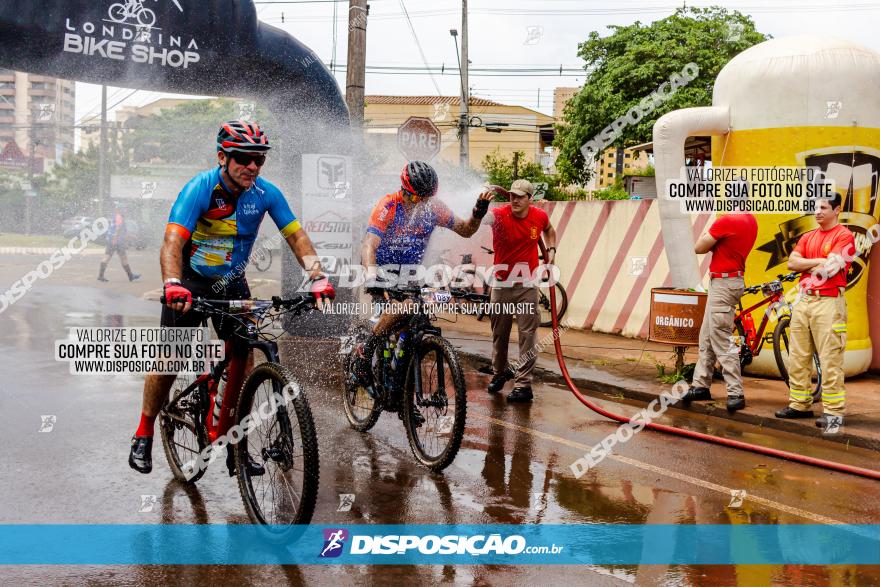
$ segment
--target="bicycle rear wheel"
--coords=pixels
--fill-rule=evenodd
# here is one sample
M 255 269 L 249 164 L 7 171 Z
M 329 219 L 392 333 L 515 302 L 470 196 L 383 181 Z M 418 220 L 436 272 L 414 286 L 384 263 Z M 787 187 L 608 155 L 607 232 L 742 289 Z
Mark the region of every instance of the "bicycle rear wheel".
M 539 286 L 539 302 L 538 302 L 540 317 L 540 326 L 545 327 L 552 327 L 552 321 L 550 295 L 550 290 L 549 286 Z M 568 307 L 568 298 L 566 292 L 560 283 L 555 284 L 557 299 L 557 318 L 560 323 Z
M 465 428 L 467 401 L 464 374 L 454 350 L 446 340 L 439 336 L 427 335 L 416 345 L 406 380 L 403 406 L 405 427 L 412 452 L 418 461 L 433 471 L 441 471 L 453 461 L 460 447 Z M 417 389 L 415 377 L 418 369 L 421 377 L 421 390 Z
M 184 483 L 194 483 L 202 477 L 207 467 L 207 461 L 200 459 L 203 450 L 209 445 L 205 419 L 207 415 L 209 402 L 207 384 L 201 383 L 185 396 L 174 400 L 177 395 L 195 382 L 197 376 L 193 373 L 179 373 L 169 393 L 169 401 L 159 414 L 159 426 L 166 458 L 175 478 Z
M 781 376 L 787 385 L 789 385 L 789 374 L 787 366 L 789 351 L 789 342 L 790 316 L 784 314 L 778 321 L 773 334 L 773 340 L 774 356 Z M 820 401 L 822 389 L 822 369 L 818 354 L 814 351 L 813 356 L 813 361 L 817 375 L 813 379 L 813 386 L 812 395 L 813 401 Z
M 235 460 L 240 492 L 248 515 L 252 522 L 270 526 L 268 532 L 269 538 L 288 539 L 296 524 L 308 524 L 314 511 L 319 481 L 319 465 L 318 448 L 314 424 L 306 397 L 287 369 L 276 363 L 263 363 L 253 370 L 244 383 L 237 408 L 241 434 L 235 446 Z M 259 476 L 252 476 L 247 465 L 249 459 L 263 466 L 266 472 Z M 229 431 L 230 442 L 237 440 Z

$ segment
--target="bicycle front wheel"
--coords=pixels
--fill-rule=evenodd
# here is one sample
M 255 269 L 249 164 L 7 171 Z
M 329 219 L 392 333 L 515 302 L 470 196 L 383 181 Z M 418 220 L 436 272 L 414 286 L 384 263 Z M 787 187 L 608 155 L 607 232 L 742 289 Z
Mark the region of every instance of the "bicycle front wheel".
M 287 369 L 276 363 L 263 363 L 252 371 L 243 385 L 237 409 L 239 434 L 227 433 L 230 443 L 235 442 L 235 460 L 240 492 L 248 515 L 253 523 L 271 526 L 268 531 L 270 538 L 286 539 L 295 525 L 309 523 L 315 508 L 319 479 L 318 447 L 313 419 L 306 397 Z M 263 467 L 264 471 L 261 475 L 252 474 L 249 462 Z
M 784 314 L 778 321 L 773 333 L 773 340 L 774 356 L 781 376 L 786 385 L 789 385 L 789 374 L 787 365 L 790 345 L 789 331 L 790 329 L 790 316 Z M 816 373 L 813 379 L 813 388 L 812 393 L 813 401 L 820 401 L 822 388 L 822 372 L 821 365 L 818 354 L 814 351 L 813 356 L 813 361 Z
M 403 405 L 404 415 L 403 419 L 412 452 L 418 461 L 433 471 L 441 471 L 453 461 L 461 445 L 465 428 L 467 401 L 464 374 L 454 350 L 448 341 L 439 336 L 427 335 L 414 348 L 415 353 L 407 374 Z

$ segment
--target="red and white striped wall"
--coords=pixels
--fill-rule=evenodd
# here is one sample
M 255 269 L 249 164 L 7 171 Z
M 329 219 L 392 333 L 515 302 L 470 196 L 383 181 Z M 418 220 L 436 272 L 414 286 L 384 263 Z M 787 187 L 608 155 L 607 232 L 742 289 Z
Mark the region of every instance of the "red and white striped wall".
M 670 275 L 661 233 L 658 205 L 655 200 L 635 201 L 573 202 L 546 202 L 542 203 L 557 231 L 557 262 L 562 274 L 561 281 L 569 296 L 568 320 L 581 328 L 633 337 L 647 337 L 651 288 L 670 285 Z M 692 217 L 694 238 L 698 237 L 710 219 L 710 214 Z M 709 260 L 707 256 L 702 260 L 701 275 L 707 274 Z
M 569 295 L 569 307 L 566 317 L 577 328 L 637 337 L 647 337 L 651 288 L 670 284 L 670 276 L 661 234 L 658 204 L 654 199 L 641 201 L 541 202 L 557 232 L 557 263 L 561 272 L 561 281 Z M 457 263 L 462 252 L 471 252 L 476 264 L 492 265 L 492 258 L 480 250 L 479 245 L 491 247 L 491 230 L 486 225 L 468 241 L 453 234 L 438 234 L 432 242 L 433 251 L 448 250 L 447 257 Z M 698 237 L 709 221 L 710 214 L 692 217 L 694 238 Z M 708 272 L 709 256 L 702 259 L 702 275 Z

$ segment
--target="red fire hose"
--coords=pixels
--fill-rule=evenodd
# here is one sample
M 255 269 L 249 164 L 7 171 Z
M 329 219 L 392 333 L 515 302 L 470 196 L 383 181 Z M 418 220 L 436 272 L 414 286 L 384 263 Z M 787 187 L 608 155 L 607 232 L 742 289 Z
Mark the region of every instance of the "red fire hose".
M 880 481 L 880 471 L 853 466 L 743 442 L 671 426 L 648 422 L 644 427 L 652 430 L 703 441 L 800 463 L 837 471 Z M 631 419 L 605 410 L 592 402 L 580 392 L 570 377 L 564 359 L 559 335 L 555 289 L 550 287 L 551 316 L 556 353 L 562 376 L 573 394 L 582 404 L 601 415 L 621 423 L 629 423 Z M 546 249 L 542 239 L 538 241 L 542 254 L 546 257 Z

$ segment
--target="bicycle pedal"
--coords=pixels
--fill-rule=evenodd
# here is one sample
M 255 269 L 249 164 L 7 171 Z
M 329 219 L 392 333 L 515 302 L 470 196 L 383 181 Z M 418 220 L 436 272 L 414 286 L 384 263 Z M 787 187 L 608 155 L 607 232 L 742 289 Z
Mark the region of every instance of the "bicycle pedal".
M 349 355 L 354 350 L 355 346 L 356 337 L 352 335 L 353 336 L 348 336 L 340 337 L 340 348 L 337 354 L 342 355 Z

